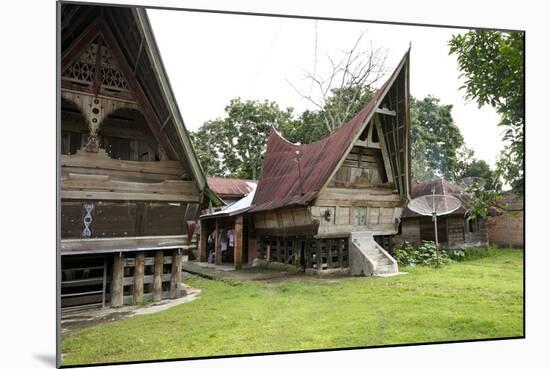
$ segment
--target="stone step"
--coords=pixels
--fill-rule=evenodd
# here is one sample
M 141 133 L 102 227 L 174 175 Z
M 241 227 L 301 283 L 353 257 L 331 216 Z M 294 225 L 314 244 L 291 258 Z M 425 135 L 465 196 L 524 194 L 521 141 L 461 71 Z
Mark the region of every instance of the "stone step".
M 379 246 L 375 241 L 371 232 L 353 232 L 351 235 L 352 239 L 364 258 L 370 262 L 370 264 L 374 266 L 374 270 L 369 272 L 376 275 L 394 274 L 398 273 L 398 268 L 393 258 L 381 250 Z

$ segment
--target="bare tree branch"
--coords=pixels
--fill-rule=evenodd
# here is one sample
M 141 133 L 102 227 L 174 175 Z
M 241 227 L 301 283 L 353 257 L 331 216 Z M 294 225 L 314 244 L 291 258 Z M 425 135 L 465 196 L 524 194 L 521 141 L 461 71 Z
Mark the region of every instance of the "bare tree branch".
M 318 75 L 317 28 L 315 28 L 315 48 L 313 73 L 304 72 L 305 78 L 310 81 L 308 92 L 300 91 L 292 82 L 287 81 L 299 95 L 318 109 L 323 112 L 322 116 L 327 129 L 332 132 L 346 122 L 356 110 L 358 102 L 365 98 L 365 93 L 370 92 L 386 73 L 385 65 L 387 56 L 387 51 L 381 48 L 375 49 L 371 41 L 367 49 L 361 46 L 366 30 L 361 32 L 350 49 L 342 51 L 341 57 L 337 59 L 330 55 L 326 54 L 329 67 L 329 71 L 324 78 Z

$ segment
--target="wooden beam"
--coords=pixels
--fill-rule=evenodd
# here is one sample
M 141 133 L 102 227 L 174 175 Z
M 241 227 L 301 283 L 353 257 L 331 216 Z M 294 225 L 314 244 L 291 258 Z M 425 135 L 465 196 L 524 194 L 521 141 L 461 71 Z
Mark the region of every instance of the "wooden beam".
M 136 253 L 135 262 L 133 281 L 133 303 L 139 303 L 143 302 L 144 278 L 144 259 L 145 257 L 143 252 Z
M 234 235 L 234 263 L 235 269 L 241 269 L 243 261 L 243 237 L 244 239 L 243 230 L 243 215 L 237 215 L 235 220 Z
M 385 138 L 384 133 L 381 127 L 380 119 L 377 116 L 374 121 L 375 129 L 377 129 L 379 139 L 380 147 L 384 164 L 384 168 L 386 172 L 386 176 L 390 184 L 394 182 L 393 174 L 391 169 L 391 165 Z
M 377 108 L 375 111 L 376 113 L 386 115 L 393 116 L 393 117 L 397 116 L 397 115 L 396 111 L 391 110 L 386 108 Z
M 189 181 L 171 180 L 167 180 L 159 182 L 151 183 L 135 181 L 123 181 L 112 179 L 108 175 L 88 174 L 83 174 L 69 173 L 67 178 L 61 178 L 61 189 L 67 191 L 71 190 L 90 191 L 107 191 L 114 192 L 170 194 L 192 196 L 195 198 L 195 202 L 198 202 L 199 193 L 196 192 L 196 188 L 193 183 Z M 73 176 L 78 176 L 78 178 L 73 178 Z
M 248 234 L 247 238 L 248 244 L 247 250 L 248 248 L 248 263 L 252 263 L 255 258 L 259 257 L 259 246 L 258 241 L 255 234 L 253 222 L 250 221 L 250 217 L 247 224 L 248 225 L 247 230 Z
M 164 262 L 163 251 L 157 251 L 155 255 L 154 264 L 153 288 L 153 294 L 152 298 L 155 303 L 161 300 L 162 292 L 162 282 L 163 268 Z
M 107 255 L 104 256 L 103 275 L 103 280 L 102 291 L 103 289 L 102 298 L 102 308 L 106 307 L 105 306 L 106 299 L 106 295 L 107 273 Z
M 122 253 L 116 253 L 114 256 L 113 265 L 111 287 L 110 300 L 111 307 L 119 307 L 123 305 L 123 297 L 124 275 L 124 259 Z
M 199 253 L 199 261 L 202 262 L 206 262 L 207 260 L 207 243 L 208 239 L 207 228 L 207 220 L 200 220 L 200 232 Z
M 97 18 L 88 27 L 71 45 L 62 52 L 62 72 L 87 46 L 98 36 L 101 26 L 101 19 Z
M 186 202 L 198 202 L 197 197 L 184 194 L 167 194 L 145 193 L 123 192 L 97 191 L 69 191 L 61 191 L 61 199 L 76 199 L 99 200 L 108 200 L 131 201 L 163 201 Z
M 95 65 L 95 68 L 93 78 L 93 86 L 92 88 L 94 92 L 94 96 L 97 97 L 99 93 L 102 83 L 102 50 L 103 46 L 101 44 L 101 40 L 97 45 Z
M 68 167 L 101 168 L 116 170 L 124 172 L 133 172 L 154 173 L 167 174 L 181 176 L 187 173 L 179 161 L 165 160 L 167 161 L 137 161 L 110 159 L 106 153 L 102 154 L 88 153 L 82 150 L 73 155 L 61 155 L 61 167 Z
M 172 256 L 172 270 L 170 282 L 170 298 L 173 299 L 181 297 L 182 290 L 181 283 L 181 275 L 182 259 L 181 250 L 174 250 Z
M 216 218 L 215 223 L 215 264 L 217 265 L 221 265 L 222 263 L 222 252 L 221 248 L 219 226 L 219 222 L 218 218 Z
M 322 257 L 321 253 L 322 249 L 322 242 L 323 241 L 319 240 L 314 241 L 314 242 L 316 253 L 316 268 L 319 270 L 323 269 L 322 268 Z

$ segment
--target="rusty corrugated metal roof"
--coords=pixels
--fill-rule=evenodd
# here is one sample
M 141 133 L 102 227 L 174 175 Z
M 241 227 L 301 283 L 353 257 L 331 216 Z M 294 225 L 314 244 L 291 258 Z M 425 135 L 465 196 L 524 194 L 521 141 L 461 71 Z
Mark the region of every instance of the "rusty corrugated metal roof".
M 213 191 L 219 196 L 223 198 L 241 198 L 245 196 L 253 190 L 253 187 L 248 184 L 256 181 L 245 179 L 228 178 L 216 177 L 207 177 L 208 187 Z
M 266 153 L 262 167 L 262 171 L 253 201 L 255 207 L 249 212 L 256 212 L 292 206 L 303 206 L 308 204 L 316 197 L 356 138 L 364 129 L 370 117 L 381 102 L 390 82 L 394 80 L 407 60 L 409 54 L 407 52 L 391 76 L 361 111 L 355 117 L 324 139 L 308 144 L 292 144 L 285 139 L 272 127 L 268 140 Z

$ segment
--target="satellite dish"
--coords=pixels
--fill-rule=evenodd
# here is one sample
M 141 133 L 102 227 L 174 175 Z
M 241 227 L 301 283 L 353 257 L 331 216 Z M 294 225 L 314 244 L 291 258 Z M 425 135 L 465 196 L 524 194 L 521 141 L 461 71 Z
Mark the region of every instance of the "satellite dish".
M 460 179 L 457 181 L 458 185 L 462 188 L 463 191 L 470 187 L 474 186 L 478 188 L 483 188 L 486 184 L 486 180 L 480 177 L 467 177 Z
M 410 201 L 407 205 L 409 209 L 421 215 L 432 216 L 432 220 L 434 223 L 434 227 L 436 250 L 436 266 L 439 267 L 439 248 L 437 228 L 437 216 L 445 215 L 453 212 L 461 206 L 460 200 L 453 196 L 445 195 L 435 195 L 435 186 L 432 189 L 432 195 L 427 195 L 421 196 Z
M 448 195 L 443 195 L 433 194 L 419 197 L 412 200 L 408 203 L 407 207 L 413 211 L 421 215 L 432 216 L 437 215 L 435 216 L 445 215 L 453 212 L 461 206 L 461 202 L 456 197 Z

